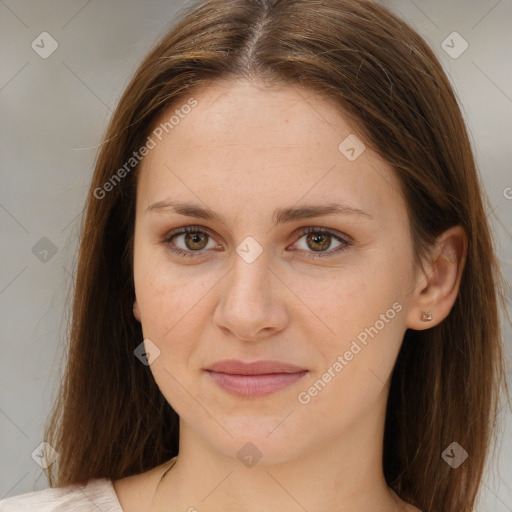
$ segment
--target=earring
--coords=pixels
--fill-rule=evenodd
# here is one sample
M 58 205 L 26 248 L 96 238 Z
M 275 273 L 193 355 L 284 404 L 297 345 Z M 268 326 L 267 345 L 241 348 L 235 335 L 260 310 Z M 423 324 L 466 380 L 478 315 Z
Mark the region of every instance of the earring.
M 433 318 L 431 312 L 425 313 L 427 312 L 422 311 L 420 317 L 421 321 L 426 322 L 431 321 Z

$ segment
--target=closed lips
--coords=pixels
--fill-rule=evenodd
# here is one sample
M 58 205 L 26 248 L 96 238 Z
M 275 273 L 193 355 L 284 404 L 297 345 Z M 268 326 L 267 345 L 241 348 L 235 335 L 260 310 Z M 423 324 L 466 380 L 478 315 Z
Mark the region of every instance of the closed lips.
M 249 399 L 264 397 L 290 386 L 302 378 L 309 371 L 298 366 L 275 361 L 259 361 L 248 364 L 238 360 L 227 360 L 215 363 L 205 370 L 212 379 L 222 390 L 238 397 Z

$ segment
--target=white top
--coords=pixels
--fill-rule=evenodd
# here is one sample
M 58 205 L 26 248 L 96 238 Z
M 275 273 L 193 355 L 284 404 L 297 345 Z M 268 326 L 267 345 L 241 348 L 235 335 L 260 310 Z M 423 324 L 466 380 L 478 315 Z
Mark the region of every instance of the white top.
M 99 479 L 92 479 L 85 485 L 74 485 L 51 488 L 26 493 L 0 500 L 0 512 L 85 512 L 98 511 L 105 512 L 123 512 L 111 480 L 104 478 Z

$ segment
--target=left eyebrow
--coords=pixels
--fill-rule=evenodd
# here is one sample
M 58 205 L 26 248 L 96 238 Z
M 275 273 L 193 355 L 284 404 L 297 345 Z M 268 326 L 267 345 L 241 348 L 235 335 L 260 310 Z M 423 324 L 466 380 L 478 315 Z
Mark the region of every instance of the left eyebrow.
M 373 220 L 373 218 L 369 213 L 342 203 L 331 203 L 326 205 L 310 205 L 295 207 L 280 208 L 276 209 L 273 215 L 273 221 L 274 225 L 290 222 L 298 220 L 335 214 L 346 215 L 353 215 Z M 221 215 L 217 214 L 210 209 L 194 203 L 173 201 L 159 201 L 152 204 L 146 209 L 146 214 L 153 211 L 157 212 L 169 209 L 180 215 L 201 219 L 215 221 L 226 224 L 225 220 Z

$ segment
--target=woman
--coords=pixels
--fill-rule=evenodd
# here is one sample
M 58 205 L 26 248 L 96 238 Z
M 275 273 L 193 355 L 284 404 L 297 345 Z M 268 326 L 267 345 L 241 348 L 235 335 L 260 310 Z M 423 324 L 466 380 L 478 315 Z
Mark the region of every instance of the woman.
M 60 456 L 47 470 L 51 488 L 1 501 L 1 512 L 36 503 L 39 511 L 92 509 L 115 512 L 208 511 L 473 511 L 493 433 L 497 402 L 504 379 L 498 303 L 501 283 L 482 199 L 483 194 L 466 128 L 449 81 L 425 40 L 385 7 L 368 1 L 328 0 L 206 0 L 190 9 L 144 60 L 122 97 L 105 136 L 90 187 L 80 249 L 67 371 L 45 438 Z

